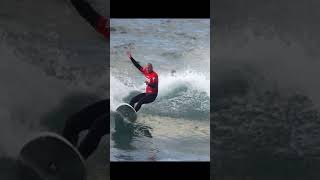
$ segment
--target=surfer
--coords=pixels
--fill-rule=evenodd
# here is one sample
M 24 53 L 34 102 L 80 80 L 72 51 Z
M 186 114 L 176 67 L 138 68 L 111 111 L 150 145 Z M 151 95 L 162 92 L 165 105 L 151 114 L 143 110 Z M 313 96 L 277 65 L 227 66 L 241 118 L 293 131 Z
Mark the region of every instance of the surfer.
M 84 108 L 80 111 L 72 115 L 66 122 L 65 126 L 63 130 L 63 136 L 73 144 L 80 152 L 84 159 L 87 159 L 97 148 L 102 137 L 105 135 L 110 133 L 109 114 L 110 104 L 110 100 L 106 99 L 95 103 Z M 108 19 L 102 16 L 95 11 L 88 3 L 83 0 L 71 0 L 71 2 L 77 10 L 81 16 L 89 22 L 95 29 L 107 39 L 109 38 Z M 81 142 L 78 144 L 79 135 L 83 130 L 88 130 L 88 132 Z
M 148 63 L 146 66 L 142 67 L 132 56 L 130 52 L 127 52 L 127 54 L 129 58 L 137 69 L 146 77 L 146 82 L 145 80 L 146 85 L 146 89 L 145 93 L 138 94 L 138 95 L 132 98 L 129 104 L 138 112 L 142 105 L 143 104 L 147 104 L 153 102 L 156 98 L 158 94 L 158 75 L 153 69 L 153 67 L 151 63 Z

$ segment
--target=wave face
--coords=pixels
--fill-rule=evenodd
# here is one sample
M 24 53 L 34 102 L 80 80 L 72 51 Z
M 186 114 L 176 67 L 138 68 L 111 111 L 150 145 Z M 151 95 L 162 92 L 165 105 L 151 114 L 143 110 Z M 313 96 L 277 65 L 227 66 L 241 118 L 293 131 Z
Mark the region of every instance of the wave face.
M 203 119 L 208 120 L 209 116 L 210 106 L 209 98 L 210 92 L 208 85 L 210 82 L 202 74 L 194 72 L 189 71 L 181 73 L 177 73 L 174 77 L 169 74 L 159 77 L 160 80 L 159 85 L 159 93 L 157 98 L 155 102 L 144 106 L 140 111 L 144 113 L 162 116 L 174 117 L 178 118 L 181 117 L 193 119 Z M 129 103 L 131 98 L 141 92 L 146 85 L 142 85 L 137 87 L 133 86 L 129 86 L 113 77 L 111 77 L 112 88 L 111 91 L 111 98 L 112 110 L 115 110 L 116 107 L 123 102 Z

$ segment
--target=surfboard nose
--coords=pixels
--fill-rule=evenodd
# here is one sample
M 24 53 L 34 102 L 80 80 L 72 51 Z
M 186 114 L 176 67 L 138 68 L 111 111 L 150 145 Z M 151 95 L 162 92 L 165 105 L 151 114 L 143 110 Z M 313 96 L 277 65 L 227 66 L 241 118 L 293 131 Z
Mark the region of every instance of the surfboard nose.
M 123 104 L 119 106 L 117 106 L 119 107 L 115 110 L 120 113 L 120 114 L 123 118 L 128 120 L 128 121 L 132 122 L 136 121 L 137 117 L 137 115 L 133 107 L 128 104 Z

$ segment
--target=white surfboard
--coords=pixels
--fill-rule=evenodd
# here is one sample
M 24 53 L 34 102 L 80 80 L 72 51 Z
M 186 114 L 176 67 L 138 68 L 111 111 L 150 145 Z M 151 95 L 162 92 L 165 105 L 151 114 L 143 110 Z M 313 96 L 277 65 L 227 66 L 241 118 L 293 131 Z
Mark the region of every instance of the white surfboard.
M 124 103 L 120 105 L 119 105 L 116 110 L 123 118 L 131 122 L 135 122 L 137 118 L 137 115 L 135 110 L 130 104 Z
M 81 155 L 75 147 L 63 137 L 57 134 L 49 132 L 45 132 L 38 134 L 32 138 L 25 144 L 20 152 L 19 160 L 38 174 L 42 179 L 47 180 L 71 180 L 69 179 L 86 180 L 86 171 L 85 162 Z

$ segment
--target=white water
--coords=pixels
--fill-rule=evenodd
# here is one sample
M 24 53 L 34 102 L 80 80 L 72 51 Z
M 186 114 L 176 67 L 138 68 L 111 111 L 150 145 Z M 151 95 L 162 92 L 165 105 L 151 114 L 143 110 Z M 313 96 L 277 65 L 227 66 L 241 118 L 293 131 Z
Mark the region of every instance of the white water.
M 185 87 L 186 86 L 192 90 L 199 92 L 204 92 L 208 96 L 210 96 L 210 80 L 204 75 L 198 72 L 192 71 L 188 71 L 184 72 L 178 72 L 173 75 L 168 73 L 168 74 L 159 77 L 159 91 L 158 98 L 169 96 L 181 87 Z M 110 82 L 112 85 L 110 91 L 111 110 L 115 110 L 117 106 L 123 103 L 123 99 L 128 96 L 130 92 L 135 91 L 141 91 L 141 92 L 145 90 L 145 84 L 141 84 L 137 86 L 133 84 L 130 84 L 130 77 L 124 82 L 118 79 L 111 75 L 110 78 Z

